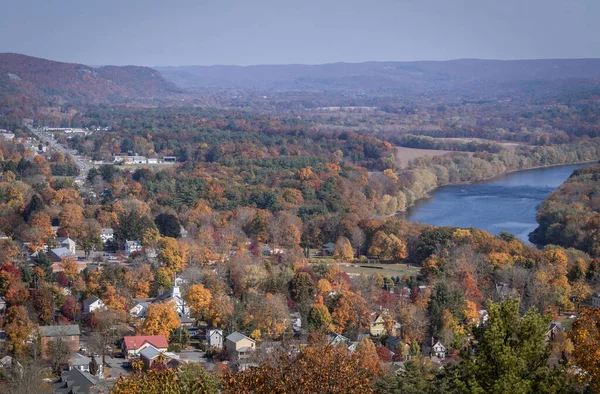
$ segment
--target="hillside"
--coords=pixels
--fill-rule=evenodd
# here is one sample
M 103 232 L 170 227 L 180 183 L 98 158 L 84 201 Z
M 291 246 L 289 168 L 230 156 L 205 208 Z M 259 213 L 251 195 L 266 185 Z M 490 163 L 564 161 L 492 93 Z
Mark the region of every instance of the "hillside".
M 287 91 L 307 90 L 311 91 L 326 90 L 380 92 L 429 93 L 438 91 L 467 92 L 480 92 L 483 88 L 494 87 L 496 91 L 508 93 L 515 90 L 524 92 L 539 89 L 564 89 L 568 84 L 568 89 L 596 88 L 600 77 L 600 59 L 526 60 L 505 61 L 491 60 L 464 59 L 449 61 L 390 62 L 340 63 L 317 65 L 273 65 L 241 66 L 206 66 L 156 67 L 166 79 L 184 88 L 209 89 L 214 88 L 257 89 Z
M 146 100 L 165 97 L 171 94 L 180 92 L 179 88 L 164 79 L 156 70 L 146 67 L 129 66 L 123 67 L 109 66 L 94 68 L 80 64 L 64 63 L 17 54 L 3 53 L 0 57 L 0 100 L 7 107 L 16 101 L 27 103 L 60 104 L 91 104 L 117 102 L 125 102 L 133 100 Z

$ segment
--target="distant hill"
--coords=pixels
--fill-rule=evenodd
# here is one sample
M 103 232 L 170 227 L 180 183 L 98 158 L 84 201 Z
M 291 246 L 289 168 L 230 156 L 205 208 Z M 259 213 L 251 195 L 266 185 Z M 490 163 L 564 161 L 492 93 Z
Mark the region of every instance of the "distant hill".
M 109 66 L 95 68 L 79 64 L 57 62 L 13 53 L 0 53 L 0 99 L 4 104 L 18 102 L 54 104 L 60 105 L 69 104 L 90 104 L 120 102 L 125 102 L 135 100 L 150 100 L 181 92 L 181 89 L 164 79 L 158 71 L 147 67 L 127 66 L 123 67 Z
M 338 63 L 318 65 L 269 65 L 245 66 L 205 66 L 155 67 L 166 79 L 183 88 L 190 89 L 230 88 L 237 89 L 257 89 L 287 91 L 315 91 L 324 90 L 398 92 L 413 92 L 417 93 L 466 89 L 466 91 L 479 91 L 488 87 L 507 92 L 513 89 L 524 90 L 536 89 L 541 85 L 546 87 L 563 86 L 569 80 L 569 85 L 582 87 L 592 81 L 596 84 L 600 79 L 600 59 L 520 60 L 509 61 L 464 59 L 449 61 L 388 62 Z

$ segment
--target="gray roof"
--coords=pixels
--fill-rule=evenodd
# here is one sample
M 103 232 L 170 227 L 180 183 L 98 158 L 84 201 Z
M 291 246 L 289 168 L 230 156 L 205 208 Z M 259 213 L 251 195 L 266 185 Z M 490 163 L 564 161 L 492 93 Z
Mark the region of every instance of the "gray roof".
M 99 380 L 87 372 L 83 372 L 77 369 L 71 369 L 73 370 L 61 372 L 61 378 L 54 383 L 53 393 L 60 394 L 86 394 L 102 392 L 103 390 L 96 386 Z
M 102 234 L 114 234 L 114 230 L 111 228 L 103 228 L 102 230 Z
M 72 366 L 89 365 L 90 361 L 91 363 L 91 358 L 88 357 L 76 352 L 73 352 L 69 360 L 69 364 Z
M 57 325 L 53 326 L 40 326 L 39 329 L 40 335 L 43 337 L 52 337 L 71 336 L 80 335 L 80 329 L 78 325 Z
M 87 298 L 83 301 L 84 306 L 85 305 L 90 305 L 95 302 L 99 300 L 99 298 L 95 296 L 91 296 Z
M 60 258 L 70 256 L 74 256 L 74 254 L 67 248 L 62 247 L 60 248 L 51 249 L 51 252 Z
M 161 353 L 153 346 L 151 345 L 145 348 L 139 353 L 141 357 L 143 357 L 149 360 L 151 360 L 158 356 Z
M 254 340 L 238 332 L 235 332 L 226 337 L 226 339 L 235 343 L 236 343 L 244 339 L 247 339 L 253 342 L 255 342 Z

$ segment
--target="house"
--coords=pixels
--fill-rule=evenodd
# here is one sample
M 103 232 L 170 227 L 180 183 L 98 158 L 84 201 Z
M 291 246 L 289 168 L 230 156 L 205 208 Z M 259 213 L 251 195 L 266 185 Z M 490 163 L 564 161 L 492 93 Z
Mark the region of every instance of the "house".
M 80 330 L 79 325 L 56 325 L 54 326 L 40 326 L 38 330 L 40 335 L 41 341 L 42 358 L 48 358 L 46 353 L 49 342 L 59 338 L 66 342 L 71 352 L 75 352 L 79 350 L 80 342 Z
M 77 352 L 73 352 L 68 362 L 68 370 L 76 369 L 82 372 L 90 373 L 90 368 L 91 358 L 83 355 Z M 103 358 L 99 357 L 94 359 L 98 365 L 98 373 L 94 376 L 100 377 L 98 378 L 103 378 L 103 370 L 102 359 Z
M 291 326 L 295 334 L 300 334 L 302 331 L 302 321 L 301 314 L 298 312 L 293 312 L 295 313 L 290 313 Z
M 385 347 L 392 352 L 395 353 L 400 346 L 404 344 L 404 342 L 399 338 L 395 336 L 390 336 L 386 339 L 385 343 Z
M 322 250 L 323 255 L 328 256 L 330 256 L 334 254 L 335 244 L 333 243 L 327 243 L 323 245 Z
M 158 164 L 158 158 L 148 158 L 147 161 L 148 164 Z
M 56 241 L 60 248 L 65 248 L 69 250 L 74 256 L 76 253 L 76 245 L 75 241 L 74 241 L 68 237 L 58 237 L 57 236 Z
M 141 251 L 143 247 L 142 246 L 141 241 L 139 240 L 132 241 L 126 240 L 124 245 L 125 253 L 126 255 L 130 255 L 132 253 L 136 252 Z
M 108 392 L 104 387 L 98 385 L 99 379 L 95 377 L 87 372 L 84 372 L 77 369 L 70 369 L 72 370 L 62 372 L 60 378 L 53 383 L 53 394 L 95 394 Z
M 123 354 L 127 357 L 138 355 L 140 351 L 149 346 L 152 346 L 161 352 L 166 352 L 168 348 L 168 341 L 164 335 L 157 335 L 153 336 L 125 336 L 123 342 Z
M 386 310 L 379 313 L 371 313 L 370 331 L 371 336 L 380 336 L 387 332 L 387 334 L 394 336 L 401 327 L 401 325 L 394 320 L 392 318 L 391 314 Z
M 74 252 L 73 253 L 70 249 L 63 247 L 59 247 L 61 248 L 56 248 L 52 249 L 48 252 L 48 256 L 51 261 L 56 263 L 60 263 L 65 258 L 71 257 L 76 258 L 76 256 Z
M 600 293 L 596 293 L 596 294 L 592 296 L 592 307 L 595 308 L 600 308 Z
M 83 307 L 82 309 L 84 314 L 88 314 L 93 312 L 98 309 L 102 309 L 106 307 L 105 306 L 102 300 L 95 296 L 90 296 L 83 301 Z
M 114 239 L 114 230 L 111 228 L 104 228 L 101 230 L 101 234 L 100 236 L 103 244 L 105 244 L 110 241 L 113 241 Z
M 446 352 L 446 348 L 440 340 L 436 341 L 433 337 L 429 337 L 423 342 L 422 347 L 422 355 L 430 357 L 436 357 L 441 360 L 445 359 Z
M 350 343 L 349 339 L 339 334 L 338 334 L 333 333 L 328 335 L 328 341 L 329 345 L 334 346 L 342 345 L 346 346 Z
M 479 310 L 478 313 L 479 317 L 479 321 L 477 325 L 478 327 L 487 325 L 487 324 L 489 317 L 487 310 Z
M 152 298 L 143 298 L 139 299 L 135 299 L 136 304 L 129 310 L 129 314 L 134 317 L 141 318 L 145 317 L 147 313 L 148 308 L 154 299 Z
M 175 163 L 177 160 L 176 156 L 164 156 L 163 158 L 163 162 L 168 163 Z
M 248 360 L 252 355 L 256 348 L 256 341 L 238 332 L 235 332 L 226 337 L 226 347 L 230 360 L 236 364 L 238 369 L 244 371 L 249 365 Z
M 153 346 L 148 346 L 139 353 L 140 359 L 143 363 L 146 369 L 152 368 L 157 362 L 161 361 L 160 356 L 162 355 L 166 366 L 170 368 L 175 368 L 182 364 L 177 354 L 170 352 L 163 352 L 159 350 Z
M 548 341 L 552 341 L 559 332 L 563 332 L 565 331 L 561 323 L 559 322 L 551 322 L 546 333 L 546 340 Z
M 223 330 L 219 329 L 210 329 L 206 330 L 206 341 L 208 346 L 212 348 L 216 348 L 221 349 L 223 348 Z
M 6 313 L 7 304 L 4 298 L 2 297 L 0 297 L 0 316 L 4 315 L 5 311 Z

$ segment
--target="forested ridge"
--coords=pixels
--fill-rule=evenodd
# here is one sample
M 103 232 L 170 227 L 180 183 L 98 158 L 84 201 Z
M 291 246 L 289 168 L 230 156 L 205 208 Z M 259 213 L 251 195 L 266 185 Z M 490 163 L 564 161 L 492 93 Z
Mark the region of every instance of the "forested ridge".
M 598 232 L 600 223 L 600 201 L 597 194 L 600 189 L 600 165 L 577 170 L 554 192 L 543 201 L 539 208 L 537 219 L 539 226 L 530 236 L 531 241 L 538 245 L 554 244 L 566 247 L 573 247 L 584 251 L 594 256 L 600 255 L 600 240 Z

